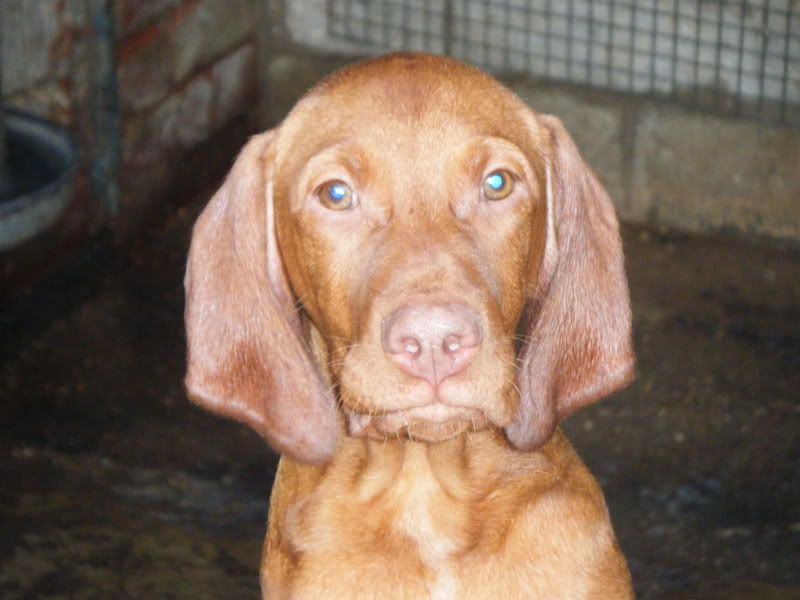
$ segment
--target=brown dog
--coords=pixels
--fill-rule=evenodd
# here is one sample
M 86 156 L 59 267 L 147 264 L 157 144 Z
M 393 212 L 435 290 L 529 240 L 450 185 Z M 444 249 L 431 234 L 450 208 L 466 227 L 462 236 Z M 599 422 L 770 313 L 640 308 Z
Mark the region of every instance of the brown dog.
M 261 577 L 265 598 L 631 598 L 630 573 L 616 543 L 601 490 L 556 426 L 560 418 L 623 387 L 632 377 L 631 318 L 618 226 L 611 202 L 557 119 L 535 113 L 487 74 L 452 60 L 426 55 L 391 55 L 338 71 L 301 100 L 280 127 L 252 139 L 195 226 L 187 273 L 188 393 L 201 406 L 249 424 L 283 455 L 274 486 Z

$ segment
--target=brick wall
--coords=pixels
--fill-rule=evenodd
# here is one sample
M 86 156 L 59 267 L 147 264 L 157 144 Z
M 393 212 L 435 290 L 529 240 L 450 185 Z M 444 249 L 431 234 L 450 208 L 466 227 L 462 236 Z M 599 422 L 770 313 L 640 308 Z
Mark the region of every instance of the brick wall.
M 176 185 L 176 180 L 188 181 L 222 175 L 230 165 L 230 157 L 255 121 L 250 119 L 258 100 L 257 48 L 262 29 L 263 0 L 1 0 L 0 11 L 4 103 L 46 117 L 70 129 L 78 137 L 89 199 L 84 217 L 89 229 L 108 224 L 120 231 L 129 232 L 164 203 L 174 201 L 174 190 L 191 190 L 191 185 Z M 232 122 L 239 138 L 226 142 Z

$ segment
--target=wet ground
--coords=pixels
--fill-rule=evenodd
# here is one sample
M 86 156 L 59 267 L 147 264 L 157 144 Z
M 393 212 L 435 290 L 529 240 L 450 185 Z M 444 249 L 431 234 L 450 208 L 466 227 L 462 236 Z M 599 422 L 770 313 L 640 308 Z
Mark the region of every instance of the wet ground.
M 0 512 L 0 598 L 258 598 L 257 569 L 275 458 L 255 434 L 192 408 L 181 390 L 184 356 L 181 278 L 194 206 L 151 230 L 125 254 L 99 239 L 90 252 L 25 295 L 4 303 L 0 308 Z M 628 390 L 571 418 L 564 427 L 605 490 L 621 544 L 629 560 L 639 597 L 651 599 L 800 598 L 800 252 L 739 241 L 690 238 L 628 228 L 624 232 L 634 309 L 640 377 Z

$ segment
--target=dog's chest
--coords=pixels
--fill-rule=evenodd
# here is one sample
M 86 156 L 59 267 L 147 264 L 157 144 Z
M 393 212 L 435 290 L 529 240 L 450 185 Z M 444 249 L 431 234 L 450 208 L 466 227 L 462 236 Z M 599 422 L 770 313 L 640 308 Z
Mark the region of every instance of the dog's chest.
M 453 498 L 430 471 L 423 468 L 419 470 L 413 469 L 404 470 L 393 491 L 397 498 L 388 501 L 395 504 L 397 517 L 393 527 L 397 535 L 405 537 L 415 545 L 421 561 L 430 573 L 431 578 L 428 587 L 431 600 L 443 600 L 457 597 L 457 583 L 453 556 L 465 547 L 467 540 L 465 535 L 469 509 L 461 502 Z M 387 506 L 390 511 L 394 508 Z
M 424 450 L 407 449 L 397 470 L 365 470 L 345 495 L 337 484 L 339 494 L 327 497 L 324 487 L 299 506 L 291 529 L 292 545 L 301 553 L 303 565 L 308 565 L 308 574 L 315 581 L 349 582 L 359 590 L 358 596 L 380 598 L 410 597 L 443 600 L 458 597 L 457 557 L 470 544 L 470 505 L 439 479 L 431 468 Z

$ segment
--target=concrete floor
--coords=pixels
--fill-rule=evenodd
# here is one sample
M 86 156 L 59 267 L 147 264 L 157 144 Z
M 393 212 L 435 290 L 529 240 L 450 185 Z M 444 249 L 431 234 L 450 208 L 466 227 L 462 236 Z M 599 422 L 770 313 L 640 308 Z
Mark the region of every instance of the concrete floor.
M 41 284 L 35 291 L 0 306 L 0 416 L 4 425 L 0 438 L 0 598 L 258 598 L 257 568 L 275 458 L 255 434 L 190 406 L 181 389 L 184 358 L 181 283 L 190 223 L 196 213 L 196 205 L 150 231 L 125 256 L 100 241 L 84 258 Z M 628 390 L 571 418 L 564 427 L 603 486 L 641 598 L 800 598 L 800 252 L 726 240 L 689 238 L 628 228 L 624 232 L 634 307 L 640 377 Z

